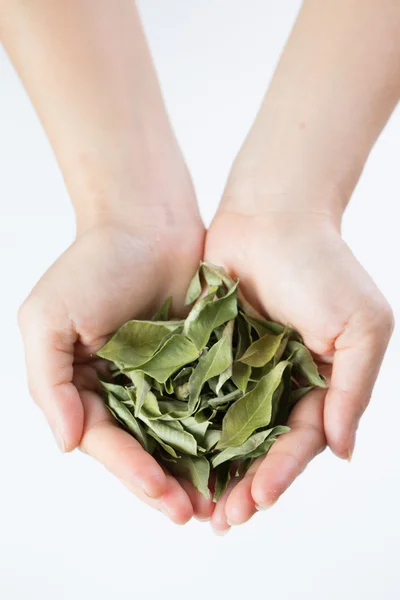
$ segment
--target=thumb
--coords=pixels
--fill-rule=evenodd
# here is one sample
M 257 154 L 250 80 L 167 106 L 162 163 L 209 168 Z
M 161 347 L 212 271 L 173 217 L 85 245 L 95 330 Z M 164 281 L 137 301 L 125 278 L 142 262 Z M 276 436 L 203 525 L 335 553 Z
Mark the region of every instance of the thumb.
M 30 393 L 36 403 L 43 411 L 57 441 L 62 451 L 70 451 L 77 447 L 82 437 L 84 416 L 82 403 L 78 392 L 72 381 L 73 375 L 74 345 L 78 337 L 64 307 L 54 303 L 50 306 L 46 303 L 33 291 L 19 311 L 18 318 L 23 340 L 26 360 Z
M 339 457 L 350 459 L 354 449 L 356 432 L 361 417 L 369 402 L 372 392 L 394 325 L 393 314 L 388 304 L 383 298 L 381 303 L 372 310 L 363 310 L 353 316 L 335 342 L 335 350 L 331 382 L 326 396 L 324 414 L 324 424 L 327 440 L 330 447 Z

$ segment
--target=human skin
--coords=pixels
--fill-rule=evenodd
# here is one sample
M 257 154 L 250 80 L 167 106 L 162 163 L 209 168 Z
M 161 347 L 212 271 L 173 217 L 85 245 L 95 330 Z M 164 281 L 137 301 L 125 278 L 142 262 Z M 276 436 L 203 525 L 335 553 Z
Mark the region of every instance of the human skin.
M 205 519 L 214 509 L 185 483 L 167 476 L 128 434 L 117 428 L 96 393 L 92 356 L 112 332 L 128 318 L 145 316 L 167 296 L 173 294 L 177 314 L 181 309 L 184 290 L 203 252 L 203 231 L 190 179 L 170 127 L 134 6 L 130 1 L 89 0 L 60 3 L 43 0 L 28 3 L 0 0 L 0 36 L 32 99 L 49 136 L 77 213 L 77 240 L 38 283 L 20 313 L 32 395 L 44 411 L 64 451 L 79 446 L 100 460 L 137 494 L 177 522 L 185 522 L 192 514 Z M 394 323 L 390 307 L 340 237 L 340 219 L 371 148 L 397 101 L 399 93 L 399 3 L 386 0 L 307 0 L 304 6 L 253 128 L 235 162 L 218 212 L 207 236 L 206 258 L 239 276 L 250 300 L 273 318 L 296 327 L 329 373 L 333 362 L 332 382 L 327 397 L 318 390 L 302 400 L 291 415 L 292 432 L 281 437 L 264 460 L 257 460 L 241 483 L 232 484 L 213 512 L 212 525 L 217 533 L 246 520 L 259 508 L 271 505 L 327 441 L 337 455 L 347 459 L 353 451 L 357 422 L 368 401 Z M 181 277 L 172 281 L 169 276 L 179 271 Z
M 259 509 L 272 506 L 312 458 L 327 445 L 341 458 L 351 459 L 359 420 L 367 405 L 393 328 L 393 315 L 388 303 L 342 239 L 340 231 L 342 216 L 373 145 L 398 101 L 400 90 L 400 3 L 389 0 L 305 0 L 269 89 L 249 134 L 234 163 L 219 209 L 207 235 L 205 254 L 207 260 L 226 267 L 231 274 L 239 277 L 249 299 L 272 319 L 290 324 L 301 333 L 307 346 L 312 350 L 330 381 L 328 392 L 313 391 L 299 403 L 290 418 L 291 432 L 280 437 L 266 457 L 258 459 L 240 482 L 232 484 L 216 506 L 211 522 L 217 532 L 224 533 L 233 525 L 245 522 Z
M 78 447 L 100 461 L 145 502 L 162 511 L 176 523 L 184 523 L 194 515 L 202 519 L 210 515 L 213 506 L 184 481 L 179 482 L 163 470 L 141 447 L 138 442 L 116 424 L 99 397 L 95 374 L 95 353 L 118 327 L 131 318 L 148 317 L 169 295 L 173 295 L 173 309 L 177 315 L 182 311 L 185 290 L 203 254 L 204 232 L 190 178 L 170 125 L 134 2 L 130 0 L 73 0 L 69 2 L 0 0 L 0 37 L 29 94 L 51 142 L 76 212 L 77 226 L 76 240 L 39 281 L 20 310 L 19 319 L 24 342 L 31 395 L 44 412 L 62 451 L 70 451 Z

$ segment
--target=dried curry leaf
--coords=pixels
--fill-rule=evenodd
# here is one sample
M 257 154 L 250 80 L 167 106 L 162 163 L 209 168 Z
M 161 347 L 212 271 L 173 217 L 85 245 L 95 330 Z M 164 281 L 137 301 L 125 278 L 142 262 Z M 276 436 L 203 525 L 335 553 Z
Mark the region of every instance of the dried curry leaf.
M 148 361 L 141 365 L 141 370 L 148 375 L 152 377 L 160 383 L 164 383 L 170 376 L 183 366 L 197 359 L 199 354 L 197 349 L 193 342 L 183 335 L 174 333 Z
M 200 267 L 196 272 L 191 281 L 188 288 L 185 300 L 185 305 L 191 304 L 198 299 L 202 292 L 202 286 L 200 276 Z
M 272 398 L 281 381 L 283 373 L 289 363 L 286 361 L 282 361 L 269 373 L 260 380 L 253 389 L 238 400 L 229 408 L 223 420 L 221 439 L 217 448 L 225 448 L 231 446 L 238 446 L 245 442 L 256 429 L 269 425 L 272 413 Z
M 167 335 L 179 327 L 179 321 L 171 322 L 163 322 L 141 321 L 134 320 L 128 322 L 120 328 L 108 342 L 97 352 L 98 356 L 111 361 L 118 365 L 122 369 L 133 369 L 138 367 L 150 359 L 157 350 Z
M 144 428 L 134 416 L 127 406 L 119 400 L 110 392 L 105 399 L 106 404 L 112 414 L 137 440 L 147 452 L 152 453 L 154 446 L 149 439 Z
M 168 468 L 173 475 L 183 478 L 191 482 L 196 489 L 207 499 L 209 499 L 210 495 L 208 484 L 210 473 L 210 465 L 208 460 L 204 457 L 181 456 L 175 463 L 168 463 Z
M 189 379 L 189 405 L 188 409 L 190 413 L 194 410 L 200 395 L 203 385 L 210 379 L 221 374 L 232 362 L 232 353 L 230 344 L 227 336 L 223 336 L 207 353 L 202 355 L 199 360 L 197 365 Z
M 159 420 L 148 420 L 147 423 L 149 430 L 153 432 L 165 443 L 171 446 L 176 450 L 189 455 L 196 456 L 197 454 L 197 442 L 193 435 L 181 428 L 176 428 L 177 421 L 166 422 Z
M 225 463 L 221 465 L 216 469 L 215 489 L 214 490 L 213 501 L 217 502 L 225 492 L 231 477 L 230 471 L 231 469 L 230 464 Z
M 284 334 L 274 335 L 267 333 L 258 340 L 252 343 L 240 359 L 240 362 L 244 363 L 252 367 L 262 367 L 272 360 L 280 347 Z
M 310 384 L 317 387 L 326 388 L 326 381 L 318 371 L 318 368 L 309 350 L 300 342 L 292 340 L 288 344 L 287 349 L 291 356 L 290 360 L 294 368 L 300 372 Z
M 158 310 L 155 314 L 152 319 L 152 321 L 168 321 L 169 319 L 169 315 L 172 299 L 171 297 L 168 297 L 164 303 Z
M 218 327 L 236 317 L 237 313 L 237 282 L 223 297 L 213 300 L 208 296 L 197 301 L 186 319 L 184 327 L 184 334 L 188 336 L 200 351 L 207 343 L 213 331 Z
M 271 433 L 272 429 L 258 432 L 251 435 L 244 443 L 239 446 L 231 447 L 226 448 L 211 458 L 211 463 L 214 468 L 223 463 L 230 460 L 241 458 L 247 454 L 254 451 Z
M 246 392 L 247 387 L 248 383 L 251 373 L 251 367 L 247 364 L 240 362 L 233 363 L 232 380 L 239 390 Z

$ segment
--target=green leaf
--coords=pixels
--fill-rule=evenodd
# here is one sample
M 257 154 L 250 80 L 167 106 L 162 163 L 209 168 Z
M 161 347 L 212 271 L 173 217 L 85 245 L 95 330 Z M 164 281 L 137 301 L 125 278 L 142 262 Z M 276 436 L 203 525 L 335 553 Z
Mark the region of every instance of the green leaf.
M 210 422 L 215 416 L 217 412 L 218 411 L 208 406 L 203 408 L 196 411 L 194 419 L 199 423 Z
M 202 286 L 200 278 L 200 269 L 198 269 L 192 279 L 189 285 L 187 292 L 185 301 L 185 305 L 191 304 L 198 299 L 202 292 Z
M 248 438 L 244 443 L 239 446 L 232 447 L 228 447 L 212 457 L 211 462 L 212 467 L 215 468 L 226 461 L 230 461 L 234 459 L 238 459 L 252 452 L 270 436 L 271 432 L 273 432 L 273 428 L 267 430 L 255 433 Z
M 159 420 L 145 420 L 150 430 L 154 432 L 161 440 L 175 449 L 186 454 L 197 456 L 197 442 L 193 435 L 184 430 L 183 427 L 179 428 L 175 427 L 180 423 L 176 421 L 169 421 L 167 422 Z
M 246 392 L 247 387 L 251 372 L 251 368 L 249 365 L 239 362 L 235 362 L 233 365 L 232 380 L 237 387 L 243 392 Z
M 168 321 L 169 319 L 169 314 L 172 298 L 168 297 L 164 303 L 155 314 L 153 317 L 152 321 Z
M 154 446 L 149 439 L 144 429 L 125 404 L 119 400 L 111 393 L 104 397 L 104 401 L 112 414 L 124 427 L 127 430 L 133 435 L 146 451 L 152 453 Z
M 136 368 L 148 361 L 156 351 L 166 336 L 172 331 L 180 326 L 181 322 L 177 321 L 171 322 L 163 322 L 141 321 L 133 320 L 124 324 L 114 335 L 97 353 L 98 356 L 114 362 L 122 369 L 131 369 Z
M 222 436 L 217 448 L 221 449 L 231 446 L 238 446 L 245 442 L 256 429 L 267 426 L 270 423 L 272 410 L 272 398 L 274 393 L 281 381 L 283 373 L 289 363 L 286 361 L 282 361 L 269 373 L 262 378 L 251 391 L 235 402 L 228 410 L 223 420 L 222 429 Z
M 176 463 L 168 463 L 168 468 L 172 474 L 178 477 L 181 477 L 191 482 L 196 489 L 208 500 L 210 496 L 210 492 L 208 487 L 208 483 L 210 472 L 210 466 L 208 460 L 204 457 L 200 457 L 182 456 Z
M 239 313 L 236 320 L 237 326 L 237 347 L 235 359 L 237 361 L 241 358 L 251 343 L 250 330 L 250 326 L 241 313 Z
M 280 345 L 275 354 L 273 358 L 274 364 L 274 366 L 281 360 L 286 349 L 288 342 L 290 338 L 290 334 L 289 330 L 286 329 L 281 335 L 282 336 Z
M 163 441 L 155 432 L 150 429 L 148 429 L 148 435 L 155 439 L 160 446 L 170 455 L 175 458 L 178 458 L 178 455 L 173 447 Z
M 98 374 L 100 381 L 102 387 L 105 392 L 112 393 L 115 398 L 129 406 L 134 407 L 134 403 L 129 393 L 125 387 L 117 384 L 106 381 L 100 374 Z
M 246 460 L 241 461 L 237 468 L 235 475 L 236 477 L 240 477 L 244 476 L 250 467 L 254 459 L 250 458 L 244 459 Z
M 229 345 L 230 357 L 229 363 L 225 370 L 220 373 L 216 387 L 216 392 L 218 395 L 220 391 L 225 382 L 229 380 L 232 376 L 232 363 L 233 359 L 232 352 L 232 347 L 234 327 L 234 320 L 230 320 L 225 327 L 222 335 L 227 339 Z
M 291 340 L 288 344 L 287 349 L 291 356 L 290 360 L 294 368 L 298 370 L 306 379 L 311 385 L 318 387 L 325 388 L 327 387 L 325 379 L 319 374 L 317 366 L 310 352 L 301 342 Z
M 194 369 L 191 365 L 190 367 L 184 367 L 174 375 L 173 380 L 175 382 L 179 385 L 182 382 L 188 381 L 188 380 Z
M 173 334 L 160 348 L 147 362 L 141 365 L 141 369 L 147 374 L 155 379 L 160 383 L 164 383 L 171 375 L 183 366 L 190 363 L 198 358 L 199 353 L 195 345 L 191 341 L 181 334 Z
M 248 460 L 257 458 L 257 457 L 266 455 L 279 436 L 285 433 L 290 432 L 290 428 L 285 426 L 278 426 L 271 429 L 269 435 L 265 441 L 263 442 L 255 449 L 242 457 L 242 460 Z
M 135 394 L 136 398 L 135 403 L 135 416 L 138 417 L 139 415 L 145 399 L 147 395 L 150 391 L 150 382 L 149 380 L 142 371 L 131 371 L 127 374 L 134 385 L 135 389 Z
M 216 470 L 215 491 L 214 489 L 213 501 L 216 502 L 221 498 L 227 487 L 231 477 L 230 472 L 230 464 L 223 464 Z
M 243 397 L 243 393 L 239 390 L 233 390 L 235 391 L 229 393 L 225 395 L 222 395 L 216 398 L 210 399 L 208 401 L 209 406 L 214 407 L 219 407 L 219 406 L 227 404 L 239 398 Z
M 200 423 L 192 416 L 188 416 L 190 417 L 186 417 L 180 421 L 183 426 L 196 440 L 198 444 L 202 446 L 204 442 L 205 435 L 209 425 L 209 421 L 205 421 Z
M 185 367 L 175 375 L 172 382 L 173 384 L 173 391 L 177 399 L 184 401 L 188 399 L 189 395 L 189 379 L 194 370 L 194 367 Z
M 287 404 L 287 416 L 289 416 L 291 412 L 297 403 L 308 393 L 316 387 L 314 386 L 307 386 L 303 387 L 300 387 L 290 393 L 288 397 Z
M 211 294 L 197 301 L 186 319 L 184 327 L 184 332 L 195 344 L 200 351 L 207 343 L 212 332 L 219 326 L 235 318 L 237 314 L 237 282 L 228 292 L 224 297 L 213 300 Z
M 224 268 L 216 266 L 211 263 L 207 262 L 202 262 L 202 271 L 208 285 L 211 286 L 220 286 L 223 282 L 229 291 L 235 284 L 235 281 L 229 276 Z
M 272 404 L 273 406 L 272 411 L 271 424 L 276 425 L 284 425 L 288 420 L 291 408 L 290 403 L 292 388 L 291 371 L 292 373 L 292 365 L 289 364 L 288 368 L 284 371 L 281 382 L 274 394 Z
M 262 318 L 256 318 L 246 314 L 242 314 L 244 318 L 251 326 L 256 331 L 260 338 L 267 334 L 277 335 L 281 334 L 285 331 L 285 327 L 277 323 L 272 322 Z
M 240 359 L 240 362 L 244 363 L 252 367 L 262 367 L 272 360 L 280 346 L 283 338 L 283 333 L 277 336 L 269 334 L 266 334 L 258 340 L 252 343 Z
M 305 386 L 303 387 L 297 388 L 296 390 L 292 391 L 291 396 L 291 403 L 293 406 L 303 397 L 313 389 L 314 389 L 314 386 Z
M 221 436 L 221 430 L 213 429 L 208 428 L 206 432 L 203 444 L 206 450 L 207 451 L 211 451 L 216 445 L 219 441 Z
M 171 378 L 169 378 L 165 383 L 164 385 L 165 391 L 168 394 L 173 394 L 174 392 L 174 386 Z
M 275 365 L 271 362 L 269 363 L 268 363 L 262 367 L 258 368 L 254 367 L 251 370 L 251 372 L 249 380 L 251 382 L 257 382 L 263 377 L 269 373 L 273 369 Z
M 223 336 L 220 341 L 213 345 L 209 351 L 201 356 L 198 363 L 189 380 L 189 388 L 190 392 L 188 409 L 190 414 L 195 408 L 202 388 L 205 382 L 223 372 L 231 363 L 232 357 L 231 348 L 227 336 Z
M 210 268 L 204 263 L 203 262 L 201 269 L 203 275 L 206 282 L 208 286 L 213 287 L 217 287 L 221 286 L 223 282 L 222 281 L 221 277 L 214 269 Z
M 183 402 L 179 400 L 166 400 L 162 399 L 158 401 L 158 406 L 162 416 L 158 417 L 162 420 L 178 420 L 186 417 L 188 413 L 187 408 L 187 403 Z
M 245 297 L 243 293 L 239 289 L 239 304 L 242 314 L 243 314 L 256 319 L 263 320 L 263 316 L 251 305 Z
M 146 395 L 143 402 L 140 413 L 137 414 L 140 418 L 142 415 L 148 419 L 158 419 L 162 417 L 162 413 L 160 409 L 159 402 L 157 398 L 153 392 L 149 391 Z

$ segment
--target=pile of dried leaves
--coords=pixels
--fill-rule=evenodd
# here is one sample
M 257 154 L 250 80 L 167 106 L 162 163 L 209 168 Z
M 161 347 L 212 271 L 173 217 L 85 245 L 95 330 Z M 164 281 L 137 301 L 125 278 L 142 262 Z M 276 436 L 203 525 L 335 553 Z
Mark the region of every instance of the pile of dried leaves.
M 203 262 L 191 283 L 187 295 L 187 304 L 194 303 L 186 320 L 169 319 L 170 298 L 150 321 L 132 320 L 123 325 L 99 352 L 99 356 L 111 362 L 109 379 L 101 378 L 104 401 L 115 418 L 140 442 L 143 447 L 174 474 L 190 481 L 204 496 L 209 497 L 209 479 L 211 470 L 215 472 L 214 499 L 218 499 L 225 489 L 231 477 L 243 474 L 255 458 L 268 452 L 278 436 L 290 430 L 285 425 L 291 410 L 298 400 L 313 387 L 325 387 L 325 381 L 298 333 L 292 329 L 264 319 L 238 294 L 238 282 L 231 279 L 223 269 Z

